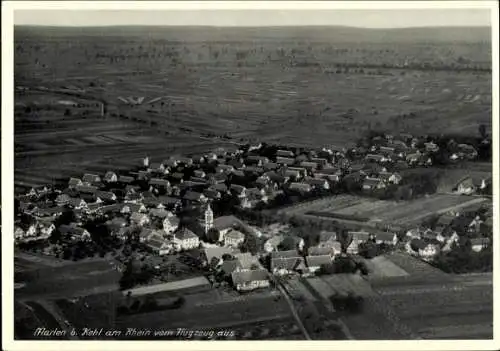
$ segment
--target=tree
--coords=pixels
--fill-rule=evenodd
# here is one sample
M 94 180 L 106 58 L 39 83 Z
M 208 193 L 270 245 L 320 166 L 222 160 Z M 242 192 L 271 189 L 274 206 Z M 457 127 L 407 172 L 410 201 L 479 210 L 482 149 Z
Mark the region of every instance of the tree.
M 290 236 L 288 236 L 283 239 L 283 240 L 278 246 L 278 250 L 280 251 L 284 251 L 293 250 L 297 248 L 296 242 L 294 238 Z
M 485 139 L 487 135 L 486 134 L 486 126 L 484 124 L 480 124 L 478 128 L 482 139 Z
M 218 229 L 214 228 L 210 228 L 207 233 L 206 235 L 207 241 L 211 243 L 215 243 L 219 241 L 220 236 L 220 232 Z
M 351 244 L 353 240 L 353 236 L 349 232 L 345 226 L 340 226 L 338 230 L 339 238 L 339 240 L 341 244 L 341 249 L 344 254 L 347 250 L 347 249 Z
M 242 244 L 240 249 L 244 252 L 249 252 L 253 255 L 257 254 L 259 250 L 258 239 L 253 235 L 246 235 L 245 239 Z

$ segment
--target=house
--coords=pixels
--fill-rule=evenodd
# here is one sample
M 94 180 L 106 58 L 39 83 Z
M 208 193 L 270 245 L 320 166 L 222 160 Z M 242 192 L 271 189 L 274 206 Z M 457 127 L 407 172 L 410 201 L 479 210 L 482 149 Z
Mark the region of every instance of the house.
M 49 238 L 51 234 L 55 231 L 56 228 L 55 225 L 51 219 L 47 220 L 49 221 L 41 221 L 38 223 L 38 227 L 39 237 L 44 239 Z
M 301 178 L 301 173 L 299 171 L 290 169 L 285 169 L 283 173 L 285 177 L 293 178 L 297 180 L 297 179 Z
M 439 151 L 439 149 L 438 145 L 431 141 L 424 143 L 425 149 L 428 152 L 435 152 Z
M 326 179 L 330 181 L 331 182 L 339 182 L 340 180 L 340 176 L 336 174 L 314 173 L 314 178 L 319 179 Z
M 146 214 L 137 212 L 133 212 L 130 216 L 130 221 L 135 224 L 139 226 L 143 226 L 149 223 L 150 223 L 150 219 Z
M 311 273 L 315 273 L 316 272 L 320 269 L 322 265 L 326 265 L 331 264 L 332 260 L 332 257 L 328 254 L 324 255 L 306 256 L 305 260 L 307 267 Z
M 293 158 L 295 156 L 293 152 L 288 150 L 281 150 L 281 149 L 277 151 L 276 156 L 280 157 L 284 157 Z
M 178 162 L 174 157 L 173 159 L 172 157 L 168 159 L 163 161 L 162 162 L 163 167 L 168 168 L 172 168 L 177 167 L 178 163 Z
M 282 165 L 293 165 L 295 163 L 295 159 L 293 158 L 281 157 L 277 157 L 276 162 L 277 164 Z
M 379 171 L 378 178 L 387 183 L 395 184 L 399 184 L 402 179 L 401 175 L 399 173 L 395 173 L 384 171 L 380 172 Z
M 108 183 L 113 183 L 118 181 L 118 177 L 116 173 L 111 171 L 107 171 L 104 177 L 104 181 Z
M 169 186 L 170 188 L 170 183 L 168 180 L 164 179 L 157 178 L 153 178 L 149 180 L 149 185 L 155 187 L 167 189 Z
M 226 246 L 237 247 L 244 242 L 245 238 L 245 235 L 239 231 L 234 229 L 230 229 L 223 237 L 225 247 Z
M 216 190 L 221 193 L 227 193 L 228 191 L 228 187 L 223 183 L 219 184 L 216 184 L 211 187 L 212 188 Z
M 235 184 L 231 184 L 230 189 L 232 193 L 241 198 L 247 197 L 246 196 L 246 187 L 241 185 Z
M 190 250 L 199 247 L 200 242 L 198 237 L 193 232 L 186 228 L 183 228 L 174 233 L 173 242 L 177 250 L 180 251 Z
M 83 185 L 83 183 L 81 179 L 75 178 L 70 178 L 70 180 L 68 182 L 68 187 L 71 188 L 76 188 L 74 187 L 79 186 Z
M 260 167 L 265 163 L 269 162 L 269 161 L 266 157 L 262 157 L 257 155 L 249 155 L 245 160 L 245 164 L 248 165 L 252 165 Z
M 165 196 L 159 196 L 157 199 L 159 202 L 167 208 L 175 209 L 181 206 L 183 204 L 182 203 L 181 199 L 175 197 Z
M 240 263 L 238 270 L 252 270 L 261 269 L 263 268 L 259 261 L 257 256 L 253 256 L 251 253 L 247 252 L 243 253 L 235 253 L 234 256 L 236 260 Z
M 317 247 L 322 249 L 325 248 L 329 249 L 332 253 L 333 256 L 339 255 L 341 252 L 341 244 L 338 240 L 337 242 L 336 234 L 335 232 L 323 231 L 321 232 L 320 233 L 320 240 L 317 246 Z M 308 249 L 311 250 L 311 248 Z
M 190 166 L 193 165 L 193 159 L 189 157 L 181 157 L 177 160 L 179 164 L 182 164 L 186 166 Z
M 365 161 L 370 162 L 382 163 L 388 161 L 388 160 L 385 156 L 376 154 L 369 154 L 365 156 Z
M 219 231 L 221 236 L 221 240 L 223 240 L 224 235 L 235 228 L 239 226 L 241 226 L 241 222 L 239 219 L 234 216 L 229 215 L 231 216 L 223 216 L 215 218 L 213 222 L 213 227 Z
M 307 251 L 308 256 L 321 256 L 328 255 L 332 258 L 335 254 L 334 250 L 332 250 L 332 248 L 324 246 L 315 246 L 313 247 L 309 247 Z
M 234 170 L 232 173 L 233 177 L 233 181 L 235 180 L 234 178 L 244 178 L 245 176 L 245 172 L 242 170 Z
M 170 234 L 174 232 L 178 229 L 180 222 L 179 218 L 172 214 L 173 213 L 168 212 L 169 214 L 164 218 L 162 223 L 163 229 L 167 234 Z
M 92 203 L 88 203 L 84 210 L 87 213 L 92 214 L 96 213 L 101 212 L 101 210 L 104 206 L 102 202 L 96 201 L 98 202 Z
M 313 163 L 315 163 L 321 167 L 323 167 L 327 165 L 328 163 L 328 159 L 319 157 L 313 157 L 309 160 Z
M 453 189 L 457 193 L 465 195 L 469 195 L 474 193 L 480 190 L 484 190 L 489 186 L 491 182 L 491 178 L 482 178 L 476 177 L 466 176 L 459 181 Z
M 207 182 L 208 181 L 204 178 L 202 178 L 193 176 L 191 177 L 190 177 L 189 181 L 190 181 L 197 184 L 206 184 Z
M 207 197 L 207 199 L 212 200 L 217 200 L 221 198 L 222 197 L 221 193 L 216 190 L 212 188 L 208 188 L 203 191 L 203 195 Z
M 425 241 L 436 241 L 436 240 L 442 243 L 446 242 L 446 238 L 440 233 L 434 231 L 430 229 L 428 229 L 426 230 L 420 234 L 420 239 L 424 240 Z
M 140 231 L 139 236 L 139 241 L 140 243 L 144 243 L 148 241 L 147 240 L 155 234 L 155 232 L 153 229 L 149 228 L 144 228 Z
M 371 234 L 365 231 L 350 231 L 349 230 L 348 235 L 352 237 L 352 240 L 348 247 L 346 248 L 346 252 L 350 254 L 357 254 L 359 251 L 359 244 L 367 242 L 370 238 L 374 237 Z
M 70 198 L 69 195 L 65 194 L 61 194 L 57 196 L 55 201 L 58 206 L 62 206 L 66 205 L 70 202 Z
M 264 174 L 269 178 L 270 182 L 272 182 L 280 186 L 288 182 L 290 178 L 279 174 L 275 172 L 268 172 Z
M 300 164 L 299 164 L 301 168 L 304 168 L 308 170 L 314 170 L 318 168 L 318 164 L 314 162 L 302 161 L 304 162 L 300 162 Z
M 406 160 L 409 165 L 416 165 L 420 160 L 422 156 L 420 152 L 416 151 L 418 152 L 413 153 L 409 153 L 406 157 Z
M 98 188 L 94 186 L 88 185 L 80 185 L 75 187 L 75 190 L 79 192 L 79 193 L 90 194 L 94 194 L 97 192 Z
M 278 169 L 279 167 L 279 165 L 277 163 L 273 162 L 270 162 L 266 163 L 262 166 L 265 171 L 269 171 Z
M 152 218 L 156 218 L 163 219 L 173 214 L 163 208 L 163 206 L 160 207 L 162 208 L 153 208 L 149 210 L 149 216 Z
M 386 157 L 389 157 L 393 156 L 395 152 L 395 148 L 393 147 L 380 146 L 379 150 L 380 154 L 381 154 Z
M 90 240 L 91 236 L 89 232 L 83 228 L 80 227 L 75 224 L 76 223 L 72 223 L 68 225 L 60 225 L 58 229 L 62 236 L 68 237 L 72 239 L 73 240 L 85 241 Z
M 267 270 L 262 269 L 257 270 L 243 271 L 234 271 L 231 275 L 233 284 L 238 291 L 251 291 L 256 289 L 261 288 L 269 287 L 270 284 Z
M 89 185 L 97 184 L 101 182 L 101 177 L 97 175 L 88 173 L 83 175 L 82 181 L 84 184 Z
M 119 178 L 119 182 L 125 184 L 129 184 L 133 182 L 134 180 L 134 178 L 133 177 L 121 175 Z
M 307 193 L 311 191 L 312 189 L 311 185 L 304 183 L 292 182 L 289 187 L 289 190 L 298 192 L 303 193 Z
M 464 195 L 469 195 L 474 193 L 476 189 L 476 187 L 471 177 L 467 176 L 459 181 L 456 186 L 455 188 L 457 193 Z
M 380 179 L 378 178 L 366 177 L 363 182 L 362 189 L 363 187 L 363 190 L 369 191 L 377 189 L 381 189 L 385 188 L 385 186 L 384 182 Z
M 278 255 L 274 257 L 271 255 L 271 272 L 276 275 L 283 275 L 292 274 L 299 270 L 304 270 L 306 267 L 303 258 L 295 251 L 294 255 L 286 256 L 282 256 Z M 272 254 L 284 253 L 283 252 L 276 252 L 272 252 Z
M 152 162 L 148 168 L 148 172 L 155 173 L 161 173 L 165 174 L 168 173 L 168 166 L 167 166 L 162 163 L 156 162 Z
M 68 205 L 77 210 L 86 208 L 87 204 L 83 199 L 79 198 L 69 198 Z
M 153 234 L 152 236 L 145 240 L 145 244 L 149 250 L 158 255 L 161 256 L 169 254 L 173 252 L 173 244 L 170 242 L 166 240 Z
M 458 144 L 457 147 L 459 150 L 464 156 L 466 158 L 470 160 L 471 160 L 475 159 L 478 155 L 478 153 L 476 149 L 471 145 L 465 144 Z
M 192 191 L 187 191 L 184 196 L 183 198 L 188 201 L 193 202 L 202 203 L 207 201 L 207 200 L 206 196 L 201 193 Z
M 474 238 L 470 240 L 472 250 L 476 252 L 479 252 L 486 248 L 490 245 L 490 239 L 488 238 Z
M 220 164 L 216 167 L 215 172 L 218 173 L 229 173 L 235 170 L 233 166 L 232 165 Z
M 184 173 L 179 172 L 175 172 L 171 174 L 170 177 L 174 180 L 178 182 L 182 182 L 184 178 Z
M 241 264 L 240 263 L 237 259 L 230 259 L 228 260 L 221 260 L 222 262 L 221 264 L 217 265 L 218 269 L 219 272 L 223 275 L 225 279 L 231 278 L 232 273 L 241 268 Z
M 440 246 L 439 243 L 435 243 L 427 242 L 421 239 L 414 239 L 407 243 L 407 250 L 412 254 L 417 255 L 423 259 L 426 260 L 430 259 L 438 254 L 440 250 Z
M 138 203 L 131 203 L 125 202 L 127 203 L 122 204 L 118 204 L 119 207 L 121 205 L 121 208 L 112 208 L 113 211 L 118 210 L 122 213 L 143 213 L 147 212 L 147 209 L 144 204 Z M 106 208 L 110 207 L 111 208 L 110 206 L 106 206 Z
M 304 183 L 309 184 L 312 188 L 319 189 L 327 190 L 330 189 L 330 185 L 328 181 L 324 179 L 312 178 L 308 178 L 304 180 Z
M 112 202 L 117 200 L 117 196 L 112 192 L 108 191 L 98 191 L 100 190 L 96 191 L 95 196 L 103 201 Z
M 265 170 L 261 167 L 252 166 L 248 166 L 243 169 L 243 173 L 245 174 L 256 175 L 261 175 L 264 171 Z
M 379 244 L 396 245 L 398 242 L 398 237 L 396 233 L 384 232 L 379 232 L 374 234 L 375 236 L 376 243 Z
M 202 170 L 195 170 L 193 173 L 194 176 L 198 178 L 204 178 L 206 177 L 206 173 Z
M 268 253 L 279 250 L 278 249 L 278 247 L 283 240 L 285 238 L 281 235 L 275 235 L 270 238 L 264 243 L 264 251 Z

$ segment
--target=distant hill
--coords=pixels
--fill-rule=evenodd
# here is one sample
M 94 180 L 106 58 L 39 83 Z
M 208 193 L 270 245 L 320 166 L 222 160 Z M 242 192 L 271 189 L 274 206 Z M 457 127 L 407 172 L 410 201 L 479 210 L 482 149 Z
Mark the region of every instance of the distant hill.
M 481 42 L 491 42 L 491 27 L 434 27 L 383 29 L 360 28 L 340 26 L 277 27 L 240 27 L 150 26 L 119 26 L 97 27 L 56 27 L 34 26 L 15 26 L 15 35 L 19 38 L 27 36 L 44 37 L 104 36 L 113 37 L 140 37 L 146 35 L 154 40 L 208 41 L 275 40 L 304 40 L 328 42 L 345 42 L 414 43 L 464 42 L 476 43 Z

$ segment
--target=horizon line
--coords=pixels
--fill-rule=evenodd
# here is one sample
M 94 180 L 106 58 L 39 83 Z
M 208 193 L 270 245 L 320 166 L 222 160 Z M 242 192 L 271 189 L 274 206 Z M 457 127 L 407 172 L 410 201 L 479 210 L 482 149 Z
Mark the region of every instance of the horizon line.
M 313 24 L 309 25 L 274 25 L 252 26 L 227 25 L 223 26 L 213 25 L 179 25 L 157 24 L 131 24 L 109 25 L 59 25 L 55 24 L 51 25 L 39 24 L 14 24 L 14 27 L 24 27 L 65 28 L 108 28 L 131 27 L 164 27 L 173 28 L 171 27 L 182 28 L 192 27 L 199 28 L 246 28 L 250 29 L 257 28 L 305 28 L 314 27 L 318 28 L 321 27 L 328 28 L 333 27 L 340 28 L 359 29 L 382 30 L 420 29 L 432 29 L 455 28 L 485 28 L 492 29 L 492 25 L 445 25 L 419 26 L 397 27 L 371 27 L 349 26 L 332 24 L 332 25 L 325 24 L 317 25 Z

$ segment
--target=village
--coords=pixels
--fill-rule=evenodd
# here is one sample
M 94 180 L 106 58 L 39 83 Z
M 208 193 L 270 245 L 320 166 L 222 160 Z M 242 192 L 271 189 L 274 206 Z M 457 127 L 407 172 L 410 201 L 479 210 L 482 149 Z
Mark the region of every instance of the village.
M 316 227 L 316 235 L 287 222 L 286 218 L 267 218 L 266 225 L 255 222 L 256 213 L 297 203 L 307 205 L 307 200 L 339 195 L 348 192 L 358 196 L 409 200 L 433 191 L 408 182 L 403 175 L 406 170 L 431 168 L 435 162 L 443 162 L 443 149 L 446 149 L 446 162 L 450 164 L 477 159 L 478 151 L 470 145 L 451 142 L 443 143 L 428 137 L 420 138 L 407 134 L 393 136 L 382 133 L 368 138 L 350 150 L 325 147 L 319 150 L 262 144 L 240 146 L 234 150 L 217 149 L 201 156 L 173 157 L 163 161 L 144 158 L 141 165 L 125 174 L 119 174 L 111 170 L 104 174 L 85 174 L 80 178 L 70 178 L 67 184 L 43 186 L 16 197 L 17 216 L 14 237 L 19 250 L 29 250 L 70 260 L 91 259 L 95 256 L 110 257 L 120 263 L 116 266 L 122 272 L 121 289 L 127 289 L 156 282 L 174 281 L 204 275 L 215 285 L 230 285 L 240 293 L 270 287 L 276 277 L 291 275 L 311 276 L 324 274 L 370 272 L 358 257 L 372 258 L 382 253 L 398 250 L 430 262 L 437 256 L 460 247 L 469 247 L 474 253 L 491 247 L 492 217 L 491 208 L 480 207 L 472 210 L 448 211 L 411 227 L 395 230 L 388 226 L 381 230 L 361 229 L 344 224 L 329 230 Z M 491 194 L 491 178 L 474 179 L 465 176 L 453 189 L 454 194 L 466 196 Z M 141 262 L 141 270 L 135 269 L 134 262 Z

